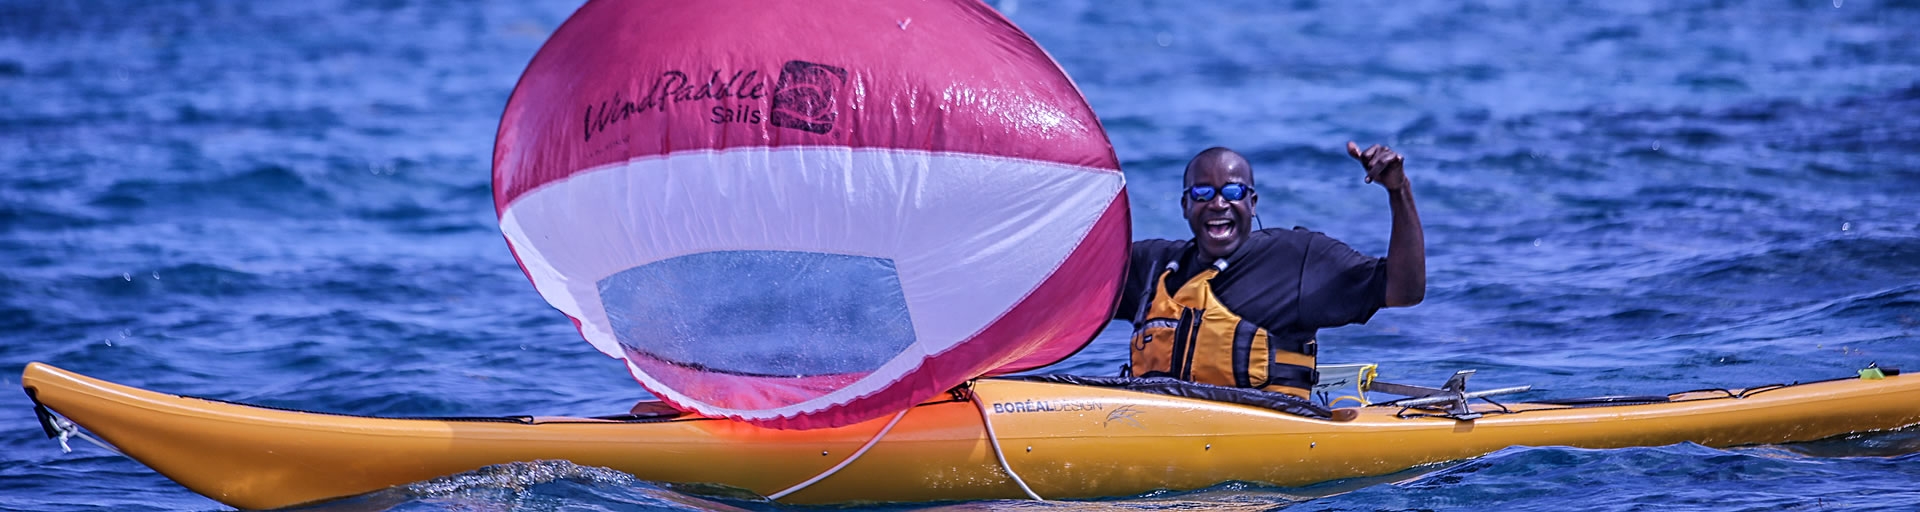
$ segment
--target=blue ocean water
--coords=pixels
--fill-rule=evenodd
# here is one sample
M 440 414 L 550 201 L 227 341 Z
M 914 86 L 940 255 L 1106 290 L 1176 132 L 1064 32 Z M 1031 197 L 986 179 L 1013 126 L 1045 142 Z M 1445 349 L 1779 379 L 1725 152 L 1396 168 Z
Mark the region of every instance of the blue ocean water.
M 1322 332 L 1324 360 L 1379 362 L 1394 380 L 1436 383 L 1458 369 L 1478 369 L 1477 386 L 1536 385 L 1540 396 L 1653 393 L 1846 376 L 1869 363 L 1920 369 L 1920 30 L 1920 4 L 1910 1 L 1195 1 L 1003 1 L 995 4 L 1049 50 L 1081 87 L 1112 136 L 1133 192 L 1135 237 L 1185 237 L 1175 198 L 1181 164 L 1202 147 L 1225 144 L 1250 156 L 1260 176 L 1264 225 L 1313 227 L 1376 255 L 1386 250 L 1386 198 L 1342 152 L 1345 141 L 1388 144 L 1405 155 L 1427 232 L 1431 284 L 1425 305 L 1380 313 L 1370 324 Z M 534 293 L 503 246 L 489 198 L 489 155 L 501 108 L 523 65 L 577 3 L 327 0 L 241 2 L 0 1 L 0 387 L 13 386 L 27 361 L 42 361 L 140 387 L 275 406 L 377 415 L 602 414 L 623 411 L 642 393 L 615 361 L 598 354 Z M 1116 509 L 1474 510 L 1727 510 L 1920 509 L 1920 433 L 1905 431 L 1783 447 L 1511 448 L 1479 459 L 1382 478 L 1289 489 L 1235 483 L 1098 502 Z M 23 394 L 0 395 L 0 510 L 202 510 L 223 508 L 126 459 L 83 445 L 68 455 L 42 436 Z M 623 510 L 787 507 L 736 497 L 718 497 L 594 468 L 528 463 L 349 499 L 342 507 L 411 510 Z M 1119 324 L 1051 373 L 1110 374 L 1126 358 Z M 1092 505 L 996 501 L 912 506 L 964 510 Z

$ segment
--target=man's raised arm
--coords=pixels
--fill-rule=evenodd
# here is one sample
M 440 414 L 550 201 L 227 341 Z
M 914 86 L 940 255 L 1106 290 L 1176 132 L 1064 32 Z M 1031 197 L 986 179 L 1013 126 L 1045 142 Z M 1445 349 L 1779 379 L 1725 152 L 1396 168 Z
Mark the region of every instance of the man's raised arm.
M 1351 140 L 1347 145 L 1348 154 L 1362 163 L 1367 173 L 1366 182 L 1381 184 L 1388 192 L 1392 219 L 1391 236 L 1386 260 L 1387 274 L 1385 305 L 1389 307 L 1403 307 L 1418 304 L 1424 299 L 1426 278 L 1423 230 L 1418 215 L 1410 185 L 1403 168 L 1403 157 L 1385 146 L 1374 145 L 1362 150 Z

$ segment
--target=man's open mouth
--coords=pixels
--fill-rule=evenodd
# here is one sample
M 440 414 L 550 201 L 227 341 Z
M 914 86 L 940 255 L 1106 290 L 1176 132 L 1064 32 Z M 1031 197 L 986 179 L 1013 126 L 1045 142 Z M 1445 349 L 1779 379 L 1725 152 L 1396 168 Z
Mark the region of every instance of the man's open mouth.
M 1213 219 L 1206 222 L 1206 232 L 1210 237 L 1217 238 L 1227 238 L 1231 236 L 1235 230 L 1232 220 L 1228 219 Z

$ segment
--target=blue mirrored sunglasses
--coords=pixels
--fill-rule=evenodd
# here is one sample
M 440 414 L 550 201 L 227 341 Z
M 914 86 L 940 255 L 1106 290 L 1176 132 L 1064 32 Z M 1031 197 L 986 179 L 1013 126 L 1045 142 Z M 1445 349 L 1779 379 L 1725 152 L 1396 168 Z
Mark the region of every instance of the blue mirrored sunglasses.
M 1239 183 L 1231 183 L 1218 187 L 1208 185 L 1196 185 L 1188 188 L 1186 194 L 1192 201 L 1203 202 L 1211 201 L 1217 195 L 1224 197 L 1227 201 L 1240 201 L 1252 193 L 1252 187 Z

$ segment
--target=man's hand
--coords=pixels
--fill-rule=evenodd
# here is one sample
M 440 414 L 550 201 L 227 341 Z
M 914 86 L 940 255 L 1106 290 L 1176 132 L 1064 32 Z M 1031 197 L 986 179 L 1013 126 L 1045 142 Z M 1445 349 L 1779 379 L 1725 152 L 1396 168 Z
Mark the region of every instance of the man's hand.
M 1403 157 L 1389 148 L 1381 145 L 1373 145 L 1362 151 L 1355 142 L 1349 141 L 1346 146 L 1350 156 L 1361 162 L 1367 174 L 1365 181 L 1369 183 L 1378 183 L 1390 191 L 1397 191 L 1405 189 L 1408 183 L 1403 168 Z

